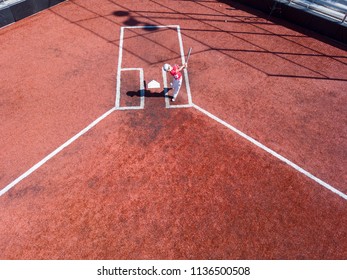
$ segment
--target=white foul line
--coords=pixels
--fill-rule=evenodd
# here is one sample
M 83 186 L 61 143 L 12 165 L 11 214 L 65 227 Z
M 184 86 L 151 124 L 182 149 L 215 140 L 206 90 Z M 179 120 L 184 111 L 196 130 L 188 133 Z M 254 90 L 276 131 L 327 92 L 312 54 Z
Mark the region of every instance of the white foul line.
M 115 110 L 115 108 L 112 108 L 94 121 L 82 130 L 77 134 L 71 138 L 47 156 L 24 173 L 12 182 L 0 190 L 0 197 L 16 185 L 21 181 L 27 177 L 43 165 L 49 160 L 55 156 L 65 148 L 71 144 L 80 137 L 92 128 L 102 120 L 105 118 Z
M 327 183 L 318 178 L 310 173 L 284 157 L 262 144 L 256 140 L 237 129 L 231 125 L 220 119 L 214 115 L 198 106 L 194 104 L 193 103 L 193 107 L 219 123 L 225 126 L 231 130 L 247 140 L 253 144 L 267 152 L 275 157 L 293 168 L 316 182 L 325 188 L 333 192 L 346 200 L 347 200 L 347 195 L 343 193 Z

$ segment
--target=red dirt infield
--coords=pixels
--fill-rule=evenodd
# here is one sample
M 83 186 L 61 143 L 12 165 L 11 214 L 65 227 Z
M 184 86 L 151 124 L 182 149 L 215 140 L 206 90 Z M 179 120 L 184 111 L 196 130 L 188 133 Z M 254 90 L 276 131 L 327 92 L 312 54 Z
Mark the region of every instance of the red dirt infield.
M 347 106 L 347 52 L 344 46 L 286 22 L 273 18 L 231 1 L 169 1 L 149 0 L 144 1 L 80 0 L 65 2 L 0 30 L 0 64 L 4 70 L 1 78 L 0 111 L 0 161 L 0 259 L 347 259 L 347 170 Z M 169 102 L 162 89 L 146 89 L 143 109 L 122 109 L 140 104 L 138 70 L 133 72 L 123 71 L 117 84 L 120 68 L 143 68 L 145 82 L 155 79 L 163 86 L 161 67 L 166 62 L 181 64 L 179 36 L 182 40 L 184 52 L 193 47 L 187 72 L 188 77 L 175 103 Z M 255 144 L 260 143 L 324 183 L 319 183 Z M 118 86 L 120 90 L 120 108 L 115 107 Z M 126 30 L 121 41 L 121 27 L 138 27 Z M 180 26 L 180 33 L 164 26 Z M 246 138 L 234 132 L 237 128 Z M 189 87 L 192 99 L 189 104 Z M 120 47 L 123 51 L 120 63 Z

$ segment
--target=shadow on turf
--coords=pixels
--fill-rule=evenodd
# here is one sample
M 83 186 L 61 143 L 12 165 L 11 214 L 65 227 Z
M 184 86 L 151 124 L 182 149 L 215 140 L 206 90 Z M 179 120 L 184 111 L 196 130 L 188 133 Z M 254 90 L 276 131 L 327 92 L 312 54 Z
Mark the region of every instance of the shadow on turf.
M 124 25 L 129 26 L 144 26 L 143 29 L 147 31 L 154 31 L 159 29 L 159 28 L 152 24 L 147 24 L 149 23 L 139 21 L 127 11 L 121 10 L 113 12 L 113 15 L 119 17 L 126 17 L 128 18 L 124 21 L 123 22 Z
M 139 97 L 143 96 L 147 98 L 147 97 L 152 98 L 169 98 L 171 99 L 172 97 L 165 94 L 172 88 L 165 88 L 160 92 L 152 92 L 149 90 L 127 91 L 129 92 L 125 93 L 128 94 L 126 95 L 132 97 L 136 96 Z
M 195 32 L 207 32 L 206 29 L 199 29 L 195 27 L 182 28 L 181 31 L 186 37 L 208 48 L 200 52 L 217 51 L 271 77 L 297 78 L 342 81 L 347 81 L 345 77 L 339 77 L 328 75 L 316 68 L 296 60 L 296 56 L 317 57 L 321 57 L 331 59 L 331 63 L 335 63 L 347 65 L 344 59 L 347 57 L 343 55 L 331 55 L 316 47 L 301 43 L 297 38 L 314 37 L 315 32 L 298 26 L 278 18 L 271 17 L 263 12 L 247 6 L 238 3 L 234 1 L 218 0 L 218 2 L 230 4 L 226 11 L 241 10 L 250 14 L 248 15 L 230 15 L 229 12 L 223 12 L 205 4 L 211 1 L 201 1 L 183 0 L 189 2 L 193 2 L 198 6 L 210 10 L 217 19 L 205 18 L 198 18 L 194 17 L 205 15 L 197 12 L 193 13 L 184 13 L 164 5 L 157 0 L 149 0 L 153 3 L 166 9 L 163 11 L 149 11 L 151 15 L 147 15 L 148 11 L 138 10 L 137 11 L 131 10 L 119 3 L 115 4 L 120 9 L 112 11 L 112 15 L 116 17 L 124 17 L 123 23 L 127 26 L 144 26 L 143 29 L 150 32 L 158 32 L 159 28 L 156 27 L 165 24 L 160 20 L 164 17 L 166 20 L 168 15 L 173 20 L 179 20 L 184 18 L 199 22 L 208 26 L 208 32 L 220 33 L 228 37 L 232 40 L 236 38 L 255 47 L 250 50 L 242 48 L 216 48 L 203 39 L 200 39 L 185 32 L 190 31 Z M 241 53 L 247 53 L 251 55 L 253 52 L 275 57 L 279 59 L 311 72 L 306 75 L 291 74 L 269 71 L 234 54 Z M 288 42 L 306 50 L 305 52 L 300 51 L 294 52 L 272 51 L 253 40 L 254 35 L 272 36 Z M 68 21 L 114 45 L 118 46 L 118 40 L 111 39 L 89 28 L 82 24 L 85 20 L 73 20 L 63 13 L 59 13 L 53 9 L 51 12 L 60 17 Z M 250 25 L 256 28 L 256 32 L 245 32 L 242 30 L 237 30 L 229 31 L 215 24 L 216 23 L 225 22 L 227 20 L 226 25 L 230 22 L 235 22 L 240 25 Z M 300 33 L 292 35 L 277 33 L 266 28 L 274 24 L 281 25 Z M 113 21 L 108 17 L 97 13 L 78 3 L 74 2 L 73 4 L 119 27 L 121 25 Z M 342 44 L 334 41 L 321 35 L 317 34 L 317 39 L 334 46 L 343 49 Z M 128 50 L 130 54 L 151 65 L 165 61 L 149 61 L 146 57 L 140 56 L 136 53 Z M 158 44 L 158 43 L 147 37 L 146 39 Z M 163 44 L 159 46 L 168 49 L 170 49 Z M 179 55 L 174 59 L 180 59 Z M 142 20 L 143 17 L 146 21 Z M 171 17 L 177 15 L 177 17 Z

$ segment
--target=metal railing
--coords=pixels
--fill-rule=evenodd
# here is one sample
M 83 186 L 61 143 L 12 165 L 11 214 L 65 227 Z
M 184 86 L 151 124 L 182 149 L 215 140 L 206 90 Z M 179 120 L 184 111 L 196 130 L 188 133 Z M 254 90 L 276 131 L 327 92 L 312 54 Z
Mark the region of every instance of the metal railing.
M 0 0 L 0 4 L 7 5 L 12 5 L 18 3 L 16 2 L 21 2 L 26 0 Z
M 314 12 L 325 16 L 341 22 L 342 24 L 346 23 L 347 15 L 347 0 L 277 0 L 277 1 L 291 5 L 296 5 L 312 11 Z

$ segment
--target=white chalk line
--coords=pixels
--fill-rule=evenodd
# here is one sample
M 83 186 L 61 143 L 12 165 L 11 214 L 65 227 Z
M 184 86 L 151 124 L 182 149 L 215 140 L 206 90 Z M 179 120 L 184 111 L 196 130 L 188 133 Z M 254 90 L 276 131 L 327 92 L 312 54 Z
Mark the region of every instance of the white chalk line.
M 192 99 L 189 82 L 188 73 L 186 69 L 183 70 L 185 80 L 187 96 L 188 98 L 188 103 L 186 104 L 182 104 L 176 105 L 170 104 L 170 102 L 168 98 L 167 97 L 165 101 L 166 105 L 166 108 L 170 109 L 175 108 L 187 108 L 192 107 Z M 182 65 L 185 63 L 185 56 L 182 37 L 179 24 L 176 27 L 180 50 L 181 61 Z M 164 89 L 168 88 L 167 87 L 167 73 L 162 68 L 162 73 Z M 164 96 L 168 96 L 168 92 L 166 91 Z
M 35 171 L 67 147 L 87 132 L 101 121 L 104 119 L 114 111 L 115 111 L 115 108 L 112 108 L 101 116 L 95 120 L 82 130 L 63 144 L 48 155 L 43 159 L 37 163 L 24 173 L 16 179 L 2 189 L 0 191 L 0 196 L 4 195 L 7 192 L 16 185 Z
M 167 75 L 166 71 L 162 68 L 162 74 L 163 82 L 163 86 L 165 93 L 165 107 L 168 108 L 170 107 L 170 102 L 168 98 L 167 99 L 168 95 L 168 90 L 167 79 Z
M 181 36 L 180 26 L 177 27 L 178 38 L 179 42 L 180 50 L 182 65 L 186 62 L 185 59 L 185 55 L 183 47 L 182 34 Z M 188 97 L 188 104 L 191 105 L 192 105 L 192 99 L 190 89 L 188 74 L 187 69 L 185 69 L 183 70 L 186 84 L 186 90 Z
M 123 107 L 115 108 L 115 110 L 119 111 L 134 110 L 141 110 L 144 108 L 141 106 L 121 106 Z
M 181 108 L 190 108 L 194 106 L 190 104 L 182 104 L 180 105 L 170 105 L 169 109 L 170 107 L 170 109 Z
M 242 132 L 236 128 L 222 120 L 211 113 L 194 104 L 193 103 L 193 107 L 214 120 L 228 128 L 253 144 L 275 157 L 306 176 L 311 179 L 325 188 L 338 195 L 347 201 L 347 195 L 344 193 L 338 190 L 329 184 L 320 179 L 299 166 L 291 161 L 272 150 L 246 134 Z
M 128 29 L 149 29 L 166 28 L 176 28 L 180 26 L 178 25 L 163 25 L 159 26 L 153 25 L 155 26 L 125 26 L 121 28 Z
M 116 97 L 115 103 L 115 107 L 118 108 L 120 107 L 120 91 L 121 69 L 123 50 L 123 45 L 124 31 L 124 27 L 121 27 L 120 34 L 119 54 L 118 58 L 117 77 Z
M 144 109 L 145 98 L 144 93 L 145 95 L 144 80 L 144 72 L 143 68 L 122 68 L 118 71 L 139 71 L 139 75 L 140 95 L 140 106 L 120 106 L 120 90 L 117 94 L 116 100 L 118 97 L 118 101 L 116 105 L 116 109 L 119 110 L 139 110 Z M 120 85 L 121 81 L 121 79 L 119 82 Z

